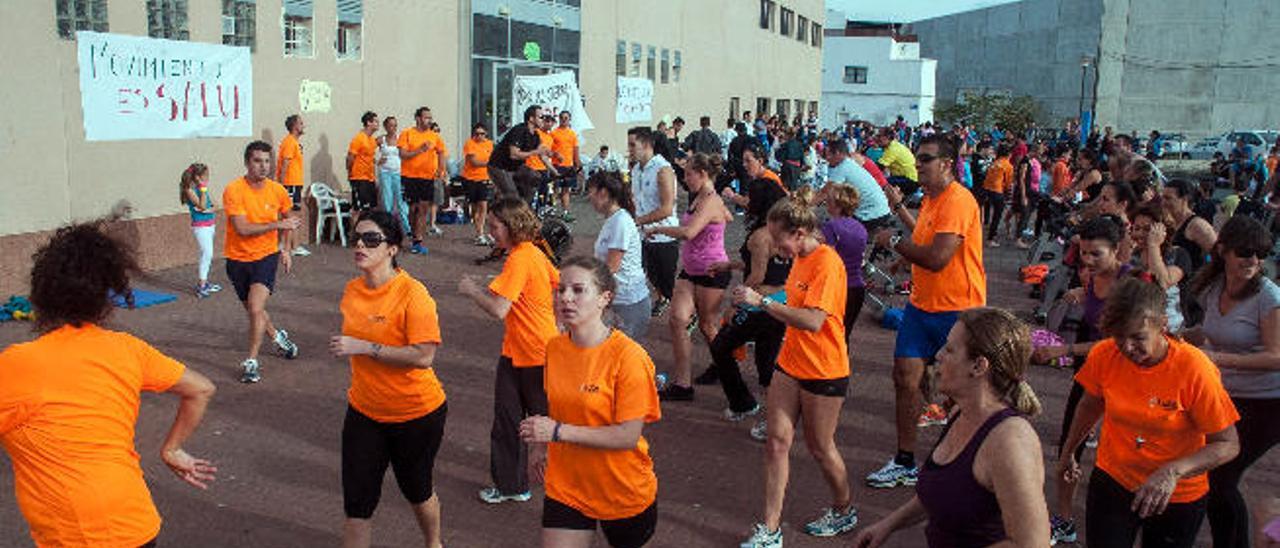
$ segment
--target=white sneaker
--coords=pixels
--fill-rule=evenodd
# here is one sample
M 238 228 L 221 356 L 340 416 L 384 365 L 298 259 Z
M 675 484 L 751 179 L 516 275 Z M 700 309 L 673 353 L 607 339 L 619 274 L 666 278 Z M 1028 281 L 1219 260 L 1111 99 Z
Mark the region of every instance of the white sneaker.
M 498 504 L 509 501 L 514 502 L 525 502 L 531 499 L 531 493 L 528 491 L 516 494 L 503 494 L 495 487 L 488 487 L 479 491 L 478 495 L 481 500 L 489 504 Z
M 761 419 L 751 428 L 750 433 L 751 438 L 760 442 L 764 442 L 768 440 L 767 419 Z
M 832 508 L 826 508 L 821 516 L 816 520 L 805 525 L 805 532 L 810 535 L 818 537 L 832 537 L 852 531 L 857 525 L 858 519 L 857 510 L 851 507 L 844 513 L 840 513 Z
M 904 466 L 897 463 L 891 458 L 881 469 L 868 475 L 865 482 L 870 486 L 876 488 L 892 488 L 900 485 L 905 486 L 912 486 L 916 485 L 918 474 L 918 468 Z
M 726 408 L 723 413 L 725 420 L 732 422 L 739 422 L 749 417 L 755 416 L 759 414 L 763 408 L 758 402 L 754 407 L 746 411 L 740 412 L 736 412 L 731 409 Z
M 782 548 L 783 545 L 781 528 L 774 531 L 769 531 L 767 526 L 762 523 L 758 523 L 753 526 L 752 535 L 747 540 L 740 544 L 740 548 Z
M 248 358 L 242 362 L 241 366 L 243 370 L 240 382 L 245 383 L 256 383 L 260 381 L 259 365 L 256 359 L 252 358 Z
M 295 359 L 298 355 L 299 351 L 297 346 L 289 338 L 288 332 L 282 329 L 278 329 L 273 339 L 274 344 L 276 345 L 282 356 L 288 359 Z
M 302 246 L 297 246 L 292 250 L 292 255 L 297 256 L 301 256 L 303 257 L 311 255 L 311 252 Z
M 436 226 L 432 226 L 427 229 L 429 234 L 434 235 L 439 235 L 444 234 L 442 230 Z

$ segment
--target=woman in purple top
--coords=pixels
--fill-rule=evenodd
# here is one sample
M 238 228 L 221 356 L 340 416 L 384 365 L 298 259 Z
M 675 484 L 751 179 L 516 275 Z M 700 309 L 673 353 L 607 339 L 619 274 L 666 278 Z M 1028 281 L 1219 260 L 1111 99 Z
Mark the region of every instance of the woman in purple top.
M 852 544 L 858 548 L 872 548 L 882 545 L 893 532 L 927 519 L 925 531 L 929 547 L 1012 546 L 1049 546 L 1048 516 L 1043 490 L 1044 470 L 1038 436 L 1026 418 L 1040 413 L 1041 406 L 1025 378 L 1031 352 L 1029 328 L 1007 311 L 991 308 L 978 308 L 962 312 L 936 357 L 940 373 L 939 390 L 956 402 L 947 426 L 920 472 L 915 497 L 882 520 L 864 529 Z
M 860 200 L 857 191 L 850 185 L 832 185 L 827 189 L 826 206 L 829 219 L 821 228 L 822 234 L 826 244 L 833 247 L 845 265 L 848 287 L 844 319 L 845 337 L 847 339 L 864 303 L 865 289 L 862 267 L 868 236 L 866 228 L 852 216 L 857 209 Z
M 671 304 L 669 322 L 674 354 L 674 369 L 669 383 L 658 392 L 662 400 L 688 401 L 693 399 L 691 364 L 692 341 L 688 327 L 696 310 L 698 326 L 707 342 L 714 340 L 718 331 L 723 294 L 731 279 L 730 271 L 713 271 L 710 266 L 728 262 L 728 257 L 724 247 L 724 232 L 726 224 L 732 221 L 733 216 L 715 191 L 714 182 L 723 167 L 719 155 L 696 153 L 687 158 L 684 164 L 686 185 L 692 197 L 690 207 L 682 217 L 680 227 L 649 227 L 645 236 L 659 234 L 683 240 L 681 251 L 682 268 L 677 278 Z

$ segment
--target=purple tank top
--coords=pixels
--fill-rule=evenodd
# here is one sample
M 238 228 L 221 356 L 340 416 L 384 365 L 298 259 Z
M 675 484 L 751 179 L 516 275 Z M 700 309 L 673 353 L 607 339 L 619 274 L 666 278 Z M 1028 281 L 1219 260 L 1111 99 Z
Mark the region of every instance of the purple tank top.
M 1001 511 L 995 494 L 980 484 L 973 475 L 973 468 L 977 453 L 991 430 L 1006 419 L 1018 415 L 1017 411 L 1007 407 L 989 417 L 973 435 L 958 456 L 946 465 L 939 465 L 933 460 L 932 453 L 920 472 L 916 487 L 917 495 L 927 514 L 926 538 L 930 547 L 956 547 L 987 546 L 1006 539 Z M 952 418 L 939 440 L 944 440 L 956 418 Z
M 681 249 L 682 264 L 685 272 L 690 275 L 699 276 L 706 275 L 709 267 L 713 264 L 720 262 L 727 262 L 728 258 L 724 245 L 725 222 L 708 223 L 695 237 L 684 242 Z M 694 211 L 690 210 L 681 216 L 681 224 L 687 224 Z
M 1085 287 L 1083 303 L 1082 327 L 1084 328 L 1081 333 L 1082 337 L 1078 338 L 1078 342 L 1093 342 L 1103 338 L 1099 325 L 1103 309 L 1106 301 L 1096 296 L 1092 277 Z M 1129 272 L 1132 267 L 1128 264 L 1121 264 L 1117 274 L 1117 281 Z

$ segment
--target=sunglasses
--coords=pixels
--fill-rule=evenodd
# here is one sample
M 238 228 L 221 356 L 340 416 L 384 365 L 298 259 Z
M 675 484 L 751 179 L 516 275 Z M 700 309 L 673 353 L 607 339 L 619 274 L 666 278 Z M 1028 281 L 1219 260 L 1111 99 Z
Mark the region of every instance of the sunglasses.
M 385 235 L 379 232 L 373 231 L 369 231 L 365 232 L 356 232 L 354 235 L 356 241 L 367 248 L 372 248 L 377 247 L 383 243 L 388 241 Z
M 474 135 L 480 137 L 486 136 L 488 134 L 484 132 L 475 132 Z
M 1267 258 L 1270 254 L 1270 250 L 1258 249 L 1240 249 L 1232 251 L 1235 256 L 1241 259 L 1255 258 L 1261 260 Z
M 926 164 L 935 160 L 942 159 L 943 157 L 938 155 L 934 155 L 926 153 L 917 153 L 915 156 L 919 164 Z

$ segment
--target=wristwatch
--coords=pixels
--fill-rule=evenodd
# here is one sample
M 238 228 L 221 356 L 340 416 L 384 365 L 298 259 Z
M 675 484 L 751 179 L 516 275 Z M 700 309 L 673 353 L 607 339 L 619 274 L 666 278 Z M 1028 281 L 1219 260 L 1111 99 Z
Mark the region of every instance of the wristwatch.
M 759 308 L 764 311 L 768 306 L 773 304 L 777 304 L 777 301 L 768 296 L 763 296 Z

